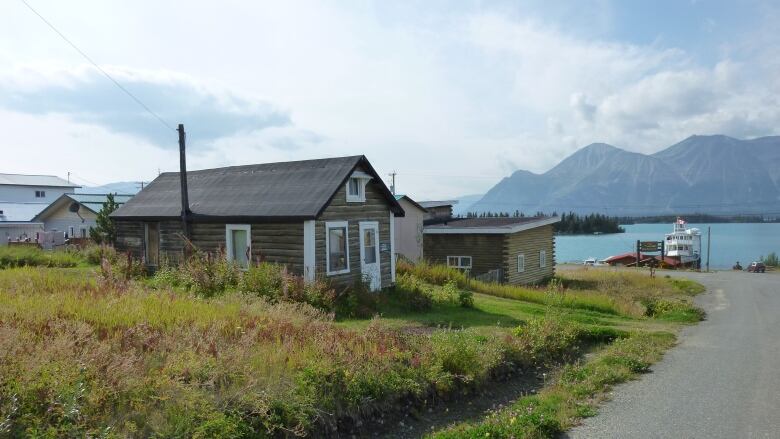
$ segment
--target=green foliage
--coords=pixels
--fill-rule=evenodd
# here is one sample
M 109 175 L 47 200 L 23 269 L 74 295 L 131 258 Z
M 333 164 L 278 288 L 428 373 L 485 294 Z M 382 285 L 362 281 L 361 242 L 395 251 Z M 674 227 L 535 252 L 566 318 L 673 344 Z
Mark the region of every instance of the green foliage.
M 618 219 L 597 213 L 596 214 L 582 215 L 571 212 L 562 214 L 559 222 L 554 224 L 554 228 L 557 233 L 564 234 L 582 234 L 605 233 L 622 233 L 626 231 L 621 227 Z
M 119 208 L 119 204 L 115 202 L 114 194 L 109 193 L 106 200 L 97 215 L 96 222 L 96 226 L 90 229 L 90 237 L 96 244 L 114 244 L 116 239 L 116 231 L 115 226 L 109 215 Z
M 586 331 L 579 325 L 556 315 L 532 319 L 517 327 L 513 332 L 525 348 L 524 353 L 529 356 L 531 363 L 544 363 L 558 359 L 565 354 L 577 348 L 578 343 Z
M 766 266 L 771 267 L 780 267 L 780 259 L 776 253 L 775 252 L 771 252 L 766 257 L 762 256 L 760 259 Z
M 418 278 L 411 274 L 405 273 L 397 276 L 394 289 L 394 293 L 400 300 L 405 309 L 416 312 L 423 312 L 431 310 L 433 303 L 433 298 L 432 289 Z
M 688 279 L 678 278 L 673 279 L 667 276 L 671 285 L 680 291 L 688 295 L 696 295 L 702 293 L 707 289 L 703 285 L 697 282 Z
M 177 265 L 163 264 L 155 273 L 150 283 L 153 287 L 180 289 L 204 298 L 218 297 L 227 293 L 237 292 L 263 298 L 271 303 L 284 302 L 306 303 L 316 308 L 334 313 L 339 317 L 371 317 L 376 310 L 376 295 L 370 291 L 364 281 L 358 277 L 351 287 L 338 292 L 321 280 L 307 282 L 300 276 L 288 272 L 285 266 L 271 263 L 260 263 L 243 270 L 236 264 L 228 260 L 222 255 L 213 256 L 207 253 L 196 252 L 183 263 Z
M 45 251 L 37 247 L 29 246 L 9 246 L 0 247 L 0 269 L 16 267 L 31 266 L 56 267 L 74 267 L 78 265 L 82 262 L 81 258 L 77 255 L 64 251 Z
M 481 421 L 462 423 L 428 436 L 429 438 L 446 439 L 488 437 L 546 438 L 555 437 L 584 417 L 596 415 L 595 404 L 607 394 L 613 385 L 627 381 L 648 370 L 649 365 L 659 360 L 663 352 L 674 343 L 674 336 L 668 333 L 658 334 L 638 334 L 615 342 L 601 351 L 585 364 L 572 364 L 563 367 L 555 383 L 535 395 L 521 398 L 509 407 L 492 413 Z
M 694 323 L 703 320 L 706 315 L 703 310 L 685 301 L 680 300 L 658 299 L 647 299 L 642 302 L 646 308 L 646 315 L 657 319 L 669 321 Z

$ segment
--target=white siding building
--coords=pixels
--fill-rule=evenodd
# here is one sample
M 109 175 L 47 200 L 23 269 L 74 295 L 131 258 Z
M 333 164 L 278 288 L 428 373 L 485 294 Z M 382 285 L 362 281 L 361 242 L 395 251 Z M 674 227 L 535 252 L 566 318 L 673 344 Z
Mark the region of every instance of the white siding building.
M 405 217 L 395 217 L 394 230 L 395 234 L 394 238 L 396 255 L 400 255 L 413 262 L 419 262 L 423 257 L 423 224 L 426 214 L 426 210 L 412 199 L 405 195 L 396 195 L 395 197 L 405 212 Z
M 64 194 L 45 208 L 33 218 L 34 222 L 43 223 L 45 231 L 63 231 L 67 237 L 85 238 L 89 237 L 89 231 L 96 225 L 97 214 L 107 200 L 107 194 Z M 120 206 L 130 199 L 133 195 L 114 194 L 114 201 Z
M 80 186 L 55 176 L 40 175 L 0 174 L 0 245 L 6 245 L 8 241 L 27 238 L 35 238 L 35 233 L 43 231 L 43 223 L 31 221 L 34 217 L 51 203 L 65 193 L 72 192 Z

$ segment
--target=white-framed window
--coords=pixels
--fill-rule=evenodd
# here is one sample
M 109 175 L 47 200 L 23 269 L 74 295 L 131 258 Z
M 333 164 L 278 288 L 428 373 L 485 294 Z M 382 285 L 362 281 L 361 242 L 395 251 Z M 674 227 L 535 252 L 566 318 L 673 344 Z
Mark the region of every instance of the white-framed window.
M 546 251 L 544 250 L 540 250 L 539 255 L 539 264 L 540 268 L 543 268 L 547 266 L 546 253 Z
M 517 257 L 517 273 L 521 273 L 525 271 L 525 255 L 523 254 L 518 254 Z
M 346 202 L 365 202 L 366 198 L 365 189 L 367 184 L 372 178 L 370 175 L 360 171 L 355 171 L 346 182 Z
M 248 268 L 251 261 L 251 226 L 247 224 L 226 224 L 226 256 L 229 261 L 233 261 L 242 268 Z
M 36 190 L 35 193 L 35 197 L 38 198 L 45 198 L 45 191 L 41 190 Z
M 349 252 L 348 221 L 337 221 L 335 222 L 326 222 L 326 271 L 327 275 L 336 275 L 350 272 L 349 261 Z
M 467 270 L 470 270 L 472 267 L 472 256 L 447 256 L 447 266 L 449 267 Z

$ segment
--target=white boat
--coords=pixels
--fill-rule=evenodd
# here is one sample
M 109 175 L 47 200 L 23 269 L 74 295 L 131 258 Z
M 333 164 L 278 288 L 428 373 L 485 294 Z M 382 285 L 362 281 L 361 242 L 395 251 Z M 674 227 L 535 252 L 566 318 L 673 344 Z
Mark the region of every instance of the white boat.
M 699 229 L 695 228 L 688 228 L 686 223 L 682 218 L 678 217 L 674 225 L 673 233 L 665 234 L 665 243 L 664 247 L 666 256 L 677 259 L 684 265 L 692 265 L 698 267 L 700 266 L 701 254 L 702 247 L 701 242 L 701 233 Z

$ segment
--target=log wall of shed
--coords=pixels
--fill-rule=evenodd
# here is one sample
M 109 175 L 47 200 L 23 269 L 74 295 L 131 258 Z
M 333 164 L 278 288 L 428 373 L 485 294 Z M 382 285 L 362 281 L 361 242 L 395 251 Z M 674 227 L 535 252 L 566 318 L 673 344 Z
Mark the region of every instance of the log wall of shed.
M 553 276 L 555 271 L 555 253 L 553 225 L 546 225 L 528 230 L 506 235 L 503 251 L 505 280 L 512 284 L 533 284 L 541 282 Z M 520 253 L 525 255 L 525 268 L 524 272 L 518 272 L 517 257 Z M 546 267 L 540 267 L 540 250 L 546 251 Z
M 447 256 L 472 256 L 471 274 L 476 276 L 504 267 L 503 253 L 504 243 L 504 235 L 500 234 L 424 234 L 424 247 L 423 254 L 425 259 L 434 264 L 440 264 L 447 265 Z

